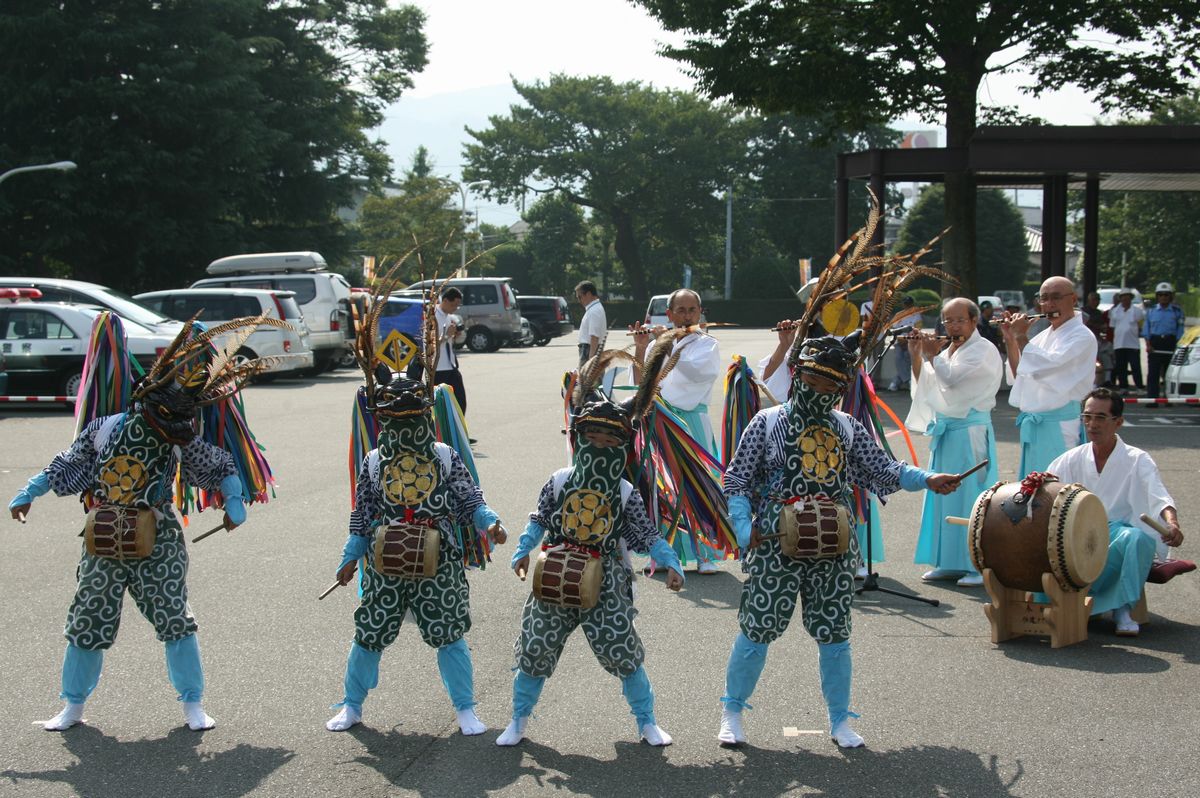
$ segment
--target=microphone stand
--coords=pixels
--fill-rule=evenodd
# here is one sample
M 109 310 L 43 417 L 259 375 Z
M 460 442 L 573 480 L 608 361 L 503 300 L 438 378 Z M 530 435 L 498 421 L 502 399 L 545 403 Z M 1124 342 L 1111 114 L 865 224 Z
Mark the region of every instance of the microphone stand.
M 878 574 L 874 569 L 872 545 L 873 514 L 872 494 L 868 491 L 864 491 L 866 499 L 866 563 L 867 573 L 861 586 L 855 590 L 855 595 L 859 596 L 867 592 L 880 592 L 907 599 L 922 602 L 935 607 L 940 605 L 939 600 L 927 598 L 913 593 L 900 591 L 880 586 L 878 579 Z M 868 376 L 877 364 L 882 361 L 894 343 L 896 336 L 892 336 L 879 355 L 872 363 L 868 357 L 869 367 L 865 371 Z

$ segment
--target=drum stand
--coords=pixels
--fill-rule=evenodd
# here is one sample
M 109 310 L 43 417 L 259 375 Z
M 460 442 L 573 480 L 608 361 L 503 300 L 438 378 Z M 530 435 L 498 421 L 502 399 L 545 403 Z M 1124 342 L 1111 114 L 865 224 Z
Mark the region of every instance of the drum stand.
M 873 569 L 872 548 L 872 532 L 873 510 L 871 503 L 871 495 L 867 491 L 866 534 L 866 563 L 867 573 L 862 585 L 855 590 L 855 595 L 860 595 L 866 592 L 880 592 L 895 596 L 926 603 L 934 607 L 939 606 L 939 600 L 927 598 L 911 593 L 898 591 L 879 586 L 878 575 Z
M 1032 592 L 1006 587 L 1000 583 L 991 568 L 985 568 L 982 573 L 984 584 L 993 603 L 983 608 L 992 628 L 992 642 L 996 643 L 1026 635 L 1048 635 L 1053 649 L 1087 640 L 1087 626 L 1093 601 L 1086 591 L 1064 591 L 1051 573 L 1043 573 L 1041 578 L 1043 590 L 1049 599 L 1049 604 L 1034 602 Z

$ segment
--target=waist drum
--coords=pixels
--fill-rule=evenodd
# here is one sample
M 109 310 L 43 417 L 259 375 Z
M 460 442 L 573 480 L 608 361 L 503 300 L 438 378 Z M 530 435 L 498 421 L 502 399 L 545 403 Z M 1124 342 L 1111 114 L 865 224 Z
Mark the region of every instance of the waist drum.
M 436 526 L 404 522 L 377 526 L 373 541 L 371 563 L 373 568 L 382 575 L 411 579 L 431 578 L 436 575 L 439 559 L 440 533 Z
M 87 553 L 94 556 L 117 560 L 142 559 L 150 555 L 156 542 L 157 520 L 153 510 L 113 505 L 98 505 L 90 510 L 86 517 L 84 534 Z
M 853 526 L 848 507 L 828 500 L 810 499 L 799 502 L 781 505 L 777 525 L 782 554 L 795 559 L 805 559 L 831 557 L 845 554 L 848 549 Z
M 563 548 L 552 548 L 542 552 L 533 569 L 533 594 L 538 600 L 550 605 L 581 609 L 590 609 L 598 603 L 604 568 L 601 559 L 586 551 Z

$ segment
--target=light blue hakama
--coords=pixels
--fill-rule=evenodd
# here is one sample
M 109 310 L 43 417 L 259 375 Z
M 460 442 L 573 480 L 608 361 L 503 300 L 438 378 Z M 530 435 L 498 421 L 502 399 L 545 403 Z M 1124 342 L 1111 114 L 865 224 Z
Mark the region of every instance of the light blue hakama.
M 1069 449 L 1081 444 L 1085 441 L 1082 424 L 1078 424 L 1079 432 L 1074 441 L 1068 445 L 1062 432 L 1062 422 L 1079 419 L 1080 404 L 1073 400 L 1056 409 L 1035 413 L 1020 412 L 1015 421 L 1020 431 L 1021 453 L 1019 479 L 1024 479 L 1030 472 L 1045 471 L 1049 464 Z
M 1109 522 L 1110 541 L 1105 566 L 1100 576 L 1091 586 L 1089 592 L 1093 598 L 1092 615 L 1135 604 L 1139 601 L 1155 554 L 1156 543 L 1154 539 L 1138 528 L 1119 520 Z
M 879 503 L 874 494 L 870 494 L 871 530 L 871 562 L 875 564 L 884 562 L 884 543 L 882 533 L 882 523 Z M 856 532 L 863 564 L 865 567 L 867 559 L 867 525 L 864 520 L 856 524 Z
M 931 437 L 931 453 L 930 470 L 937 473 L 957 474 L 965 472 L 985 458 L 990 462 L 987 467 L 966 478 L 955 493 L 942 495 L 927 490 L 923 506 L 921 526 L 913 562 L 948 570 L 976 573 L 969 554 L 967 527 L 949 524 L 944 520 L 948 516 L 968 518 L 979 494 L 999 481 L 994 431 L 989 411 L 972 410 L 965 418 L 954 418 L 938 414 L 935 421 L 930 423 L 925 433 Z M 981 431 L 985 438 L 982 447 L 977 444 Z

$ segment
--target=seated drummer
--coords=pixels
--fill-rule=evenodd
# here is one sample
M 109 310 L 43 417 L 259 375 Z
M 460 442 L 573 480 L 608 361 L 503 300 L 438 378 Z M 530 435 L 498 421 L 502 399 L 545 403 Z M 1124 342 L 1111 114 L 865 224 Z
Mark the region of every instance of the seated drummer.
M 1131 618 L 1130 611 L 1139 600 L 1156 551 L 1164 559 L 1169 546 L 1179 546 L 1183 540 L 1173 500 L 1163 484 L 1154 460 L 1143 450 L 1126 445 L 1117 433 L 1123 423 L 1124 400 L 1120 394 L 1107 388 L 1097 388 L 1086 396 L 1081 416 L 1089 442 L 1067 451 L 1052 462 L 1046 470 L 1065 483 L 1079 482 L 1102 501 L 1108 514 L 1110 541 L 1105 568 L 1089 590 L 1093 598 L 1092 615 L 1112 611 L 1118 636 L 1137 636 L 1140 626 Z M 1169 534 L 1161 535 L 1139 520 L 1142 513 L 1153 519 L 1161 518 Z
M 514 746 L 523 739 L 527 723 L 547 678 L 553 673 L 570 634 L 580 625 L 602 668 L 622 680 L 622 687 L 642 739 L 655 746 L 671 745 L 672 738 L 655 723 L 654 698 L 643 664 L 646 652 L 634 626 L 635 612 L 632 601 L 632 572 L 621 551 L 621 544 L 638 553 L 649 553 L 667 569 L 666 587 L 677 592 L 685 582 L 680 561 L 647 514 L 641 494 L 623 478 L 633 436 L 631 414 L 624 407 L 602 399 L 583 405 L 572 421 L 573 466 L 555 472 L 541 489 L 536 507 L 513 555 L 512 568 L 523 579 L 544 535 L 548 546 L 563 546 L 598 556 L 603 569 L 598 602 L 590 609 L 553 605 L 530 594 L 525 602 L 516 652 L 512 721 L 496 741 L 499 746 Z M 586 510 L 595 498 L 601 498 L 601 508 Z

